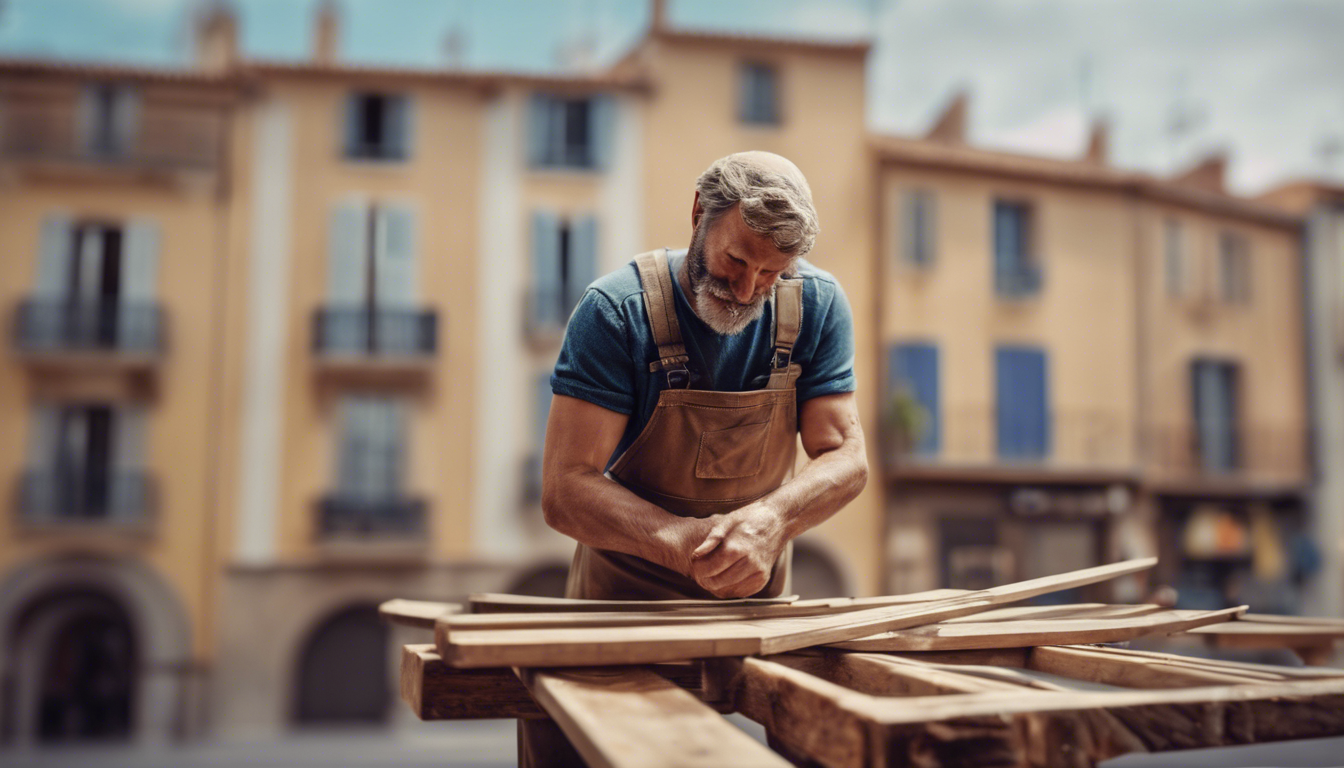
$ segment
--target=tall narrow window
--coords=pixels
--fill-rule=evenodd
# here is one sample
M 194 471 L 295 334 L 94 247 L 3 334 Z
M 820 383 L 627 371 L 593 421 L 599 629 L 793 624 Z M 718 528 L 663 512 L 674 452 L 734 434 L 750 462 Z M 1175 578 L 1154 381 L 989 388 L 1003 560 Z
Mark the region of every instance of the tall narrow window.
M 776 68 L 767 64 L 756 62 L 746 62 L 741 65 L 739 72 L 739 118 L 743 123 L 758 125 L 776 125 L 780 123 L 778 75 Z
M 144 453 L 144 411 L 141 407 L 91 404 L 39 405 L 34 408 L 29 451 L 29 472 L 25 479 L 21 504 L 24 514 L 32 519 L 76 519 L 97 520 L 140 519 L 148 510 L 148 490 L 143 471 Z
M 376 93 L 354 93 L 347 97 L 345 108 L 345 156 L 352 159 L 403 160 L 409 157 L 410 104 L 407 96 Z
M 941 442 L 941 422 L 939 404 L 939 373 L 938 348 L 931 344 L 910 343 L 894 345 L 890 348 L 889 355 L 887 416 L 889 425 L 897 433 L 892 436 L 906 441 L 914 454 L 928 457 L 938 455 Z
M 931 266 L 935 262 L 936 198 L 932 192 L 925 190 L 910 190 L 903 195 L 900 226 L 902 234 L 902 258 L 906 263 L 919 267 Z
M 1188 284 L 1189 280 L 1184 241 L 1184 234 L 1180 223 L 1173 219 L 1168 219 L 1164 222 L 1163 233 L 1165 264 L 1166 286 L 1167 294 L 1172 297 L 1184 297 L 1189 289 Z
M 594 217 L 586 216 L 567 219 L 546 211 L 534 212 L 532 229 L 533 251 L 533 291 L 530 300 L 530 318 L 534 330 L 562 328 L 588 286 L 597 277 L 597 223 Z
M 350 201 L 339 205 L 333 210 L 329 239 L 328 306 L 320 317 L 318 343 L 323 350 L 341 352 L 421 353 L 431 351 L 434 343 L 431 315 L 416 310 L 416 225 L 414 211 L 408 207 L 387 203 L 371 205 L 362 201 Z
M 1235 232 L 1222 232 L 1219 237 L 1220 291 L 1222 300 L 1230 304 L 1249 304 L 1251 300 L 1251 260 L 1248 242 L 1245 236 Z
M 1040 460 L 1049 456 L 1051 431 L 1048 386 L 1047 358 L 1044 350 L 1006 346 L 997 348 L 995 358 L 996 380 L 996 416 L 998 456 L 1006 460 Z
M 403 488 L 405 427 L 401 405 L 396 399 L 367 396 L 349 396 L 342 402 L 339 456 L 336 481 L 338 490 L 343 497 L 370 504 L 392 502 L 401 496 Z
M 1032 223 L 1032 208 L 1027 204 L 995 200 L 993 212 L 994 216 L 994 272 L 996 291 L 1001 296 L 1010 298 L 1036 295 L 1041 289 L 1042 277 L 1039 259 L 1032 251 L 1035 240 Z
M 600 169 L 606 166 L 614 141 L 614 126 L 615 104 L 611 97 L 603 94 L 573 97 L 544 94 L 533 94 L 529 117 L 529 162 L 535 168 L 574 169 Z
M 111 83 L 95 83 L 86 87 L 83 94 L 79 122 L 81 148 L 85 154 L 96 158 L 111 159 L 121 158 L 131 154 L 138 125 L 138 99 L 136 91 L 128 86 Z
M 1195 446 L 1200 467 L 1207 472 L 1224 472 L 1236 469 L 1239 465 L 1241 440 L 1237 416 L 1238 406 L 1238 368 L 1234 362 L 1199 359 L 1191 363 L 1192 407 L 1195 430 Z

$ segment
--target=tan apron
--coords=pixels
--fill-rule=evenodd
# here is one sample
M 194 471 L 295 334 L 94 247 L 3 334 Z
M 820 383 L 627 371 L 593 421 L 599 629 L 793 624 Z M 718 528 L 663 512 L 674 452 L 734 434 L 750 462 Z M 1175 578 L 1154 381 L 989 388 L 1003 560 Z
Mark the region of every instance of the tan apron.
M 686 355 L 676 315 L 673 277 L 665 249 L 636 256 L 644 300 L 659 358 L 650 363 L 650 372 L 666 372 L 668 381 L 645 428 L 609 469 L 608 476 L 639 496 L 673 514 L 701 518 L 734 510 L 775 490 L 790 476 L 796 460 L 797 414 L 795 383 L 802 369 L 790 357 L 801 326 L 802 279 L 778 279 L 773 297 L 775 332 L 771 374 L 766 388 L 738 393 L 690 389 Z M 604 599 L 645 599 L 714 598 L 688 577 L 633 555 L 577 545 L 565 592 L 571 598 Z M 789 587 L 790 543 L 776 561 L 769 584 L 755 596 L 779 596 Z

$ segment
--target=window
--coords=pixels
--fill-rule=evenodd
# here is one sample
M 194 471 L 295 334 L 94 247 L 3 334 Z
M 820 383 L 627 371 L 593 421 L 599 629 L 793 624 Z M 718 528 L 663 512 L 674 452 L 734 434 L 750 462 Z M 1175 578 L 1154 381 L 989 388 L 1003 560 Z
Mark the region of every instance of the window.
M 1007 346 L 996 349 L 996 419 L 998 456 L 1006 460 L 1040 460 L 1049 456 L 1051 427 L 1049 410 L 1047 360 L 1043 350 Z
M 931 344 L 910 343 L 891 346 L 889 353 L 887 417 L 895 438 L 909 441 L 908 446 L 916 455 L 936 456 L 940 449 L 940 430 L 938 348 Z
M 1251 263 L 1248 243 L 1244 235 L 1231 232 L 1222 232 L 1219 239 L 1220 295 L 1223 301 L 1230 304 L 1249 304 L 1251 299 Z
M 92 403 L 56 405 L 41 404 L 34 407 L 29 448 L 29 472 L 23 484 L 22 505 L 25 516 L 34 519 L 69 519 L 106 520 L 139 518 L 148 511 L 148 487 L 142 468 L 144 456 L 144 412 L 138 407 Z
M 1223 472 L 1238 468 L 1240 444 L 1237 419 L 1238 399 L 1238 368 L 1234 362 L 1198 359 L 1191 363 L 1192 405 L 1195 428 L 1195 447 L 1199 465 L 1206 472 Z
M 1029 205 L 1015 202 L 994 201 L 994 270 L 996 291 L 1000 296 L 1009 298 L 1031 296 L 1040 292 L 1042 280 L 1040 264 L 1032 252 L 1034 241 L 1032 210 Z
M 373 93 L 353 93 L 347 99 L 345 109 L 345 157 L 353 159 L 388 160 L 406 160 L 409 155 L 410 111 L 408 98 L 404 96 Z
M 414 210 L 402 205 L 351 200 L 337 205 L 332 214 L 329 237 L 328 303 L 320 331 L 319 346 L 330 351 L 365 352 L 375 351 L 428 352 L 433 344 L 432 315 L 416 311 L 416 226 Z
M 550 212 L 539 211 L 533 214 L 532 236 L 533 248 L 533 276 L 530 315 L 533 329 L 562 328 L 587 287 L 596 278 L 597 252 L 597 221 L 592 216 L 564 219 Z
M 740 89 L 739 98 L 739 118 L 743 123 L 758 125 L 778 125 L 781 121 L 779 105 L 778 73 L 774 67 L 766 64 L 749 62 L 741 65 L 739 76 Z
M 96 83 L 86 87 L 83 93 L 80 119 L 81 149 L 90 157 L 112 159 L 124 157 L 131 153 L 138 122 L 138 95 L 131 87 L 109 83 Z
M 391 502 L 400 498 L 403 490 L 405 423 L 401 403 L 392 398 L 369 396 L 349 396 L 342 401 L 340 415 L 340 432 L 336 484 L 339 497 L 372 504 Z
M 911 190 L 905 193 L 903 200 L 901 221 L 902 241 L 902 256 L 905 262 L 919 267 L 930 266 L 935 260 L 936 199 L 933 193 L 925 190 Z
M 1164 242 L 1166 289 L 1169 297 L 1183 297 L 1188 290 L 1188 277 L 1183 231 L 1179 222 L 1169 219 L 1164 222 Z
M 159 244 L 157 224 L 137 218 L 124 223 L 71 220 L 61 215 L 49 215 L 43 222 L 34 297 L 21 311 L 20 331 L 23 343 L 37 347 L 83 347 L 153 349 L 158 345 L 158 315 L 154 299 Z
M 610 96 L 602 95 L 572 97 L 535 94 L 532 99 L 529 121 L 529 162 L 535 168 L 578 169 L 600 169 L 605 167 L 613 140 L 614 103 Z

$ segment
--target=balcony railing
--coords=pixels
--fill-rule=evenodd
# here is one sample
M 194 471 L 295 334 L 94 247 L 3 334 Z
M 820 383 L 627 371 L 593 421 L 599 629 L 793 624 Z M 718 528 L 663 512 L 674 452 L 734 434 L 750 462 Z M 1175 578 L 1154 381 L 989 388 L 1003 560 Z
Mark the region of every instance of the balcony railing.
M 404 540 L 424 537 L 427 531 L 426 516 L 427 505 L 423 499 L 403 497 L 373 497 L 338 491 L 325 496 L 319 501 L 317 531 L 320 539 Z
M 1212 479 L 1251 476 L 1270 476 L 1289 480 L 1302 478 L 1307 470 L 1307 455 L 1308 435 L 1305 429 L 1256 426 L 1236 426 L 1219 435 L 1210 435 L 1203 439 L 1194 425 L 1148 427 L 1143 433 L 1144 451 L 1148 464 L 1156 473 L 1175 479 Z
M 134 129 L 123 146 L 98 146 L 98 142 L 82 143 L 76 129 L 78 112 L 73 103 L 22 101 L 13 98 L 0 107 L 0 156 L 13 159 L 63 162 L 138 169 L 199 170 L 214 169 L 218 164 L 224 133 L 224 123 L 220 113 L 207 108 L 175 107 L 147 104 L 141 111 Z
M 314 352 L 326 356 L 362 356 L 427 357 L 435 354 L 437 346 L 437 313 L 432 310 L 405 310 L 325 307 L 316 311 L 314 318 Z
M 15 321 L 15 343 L 20 351 L 31 352 L 90 351 L 131 353 L 140 355 L 155 354 L 161 351 L 163 339 L 163 310 L 157 303 L 94 302 L 54 299 L 23 301 L 18 308 Z
M 116 470 L 105 472 L 92 472 L 58 468 L 50 470 L 37 470 L 24 473 L 19 483 L 17 508 L 22 525 L 42 527 L 107 526 L 139 528 L 148 526 L 156 510 L 156 489 L 149 475 L 141 471 Z
M 1001 456 L 998 435 L 999 418 L 995 408 L 964 407 L 945 409 L 938 415 L 938 451 L 930 452 L 920 450 L 922 435 L 898 437 L 884 435 L 884 445 L 888 446 L 888 461 L 897 465 L 1033 466 L 1051 468 L 1129 470 L 1136 462 L 1133 433 L 1120 413 L 1102 410 L 1051 411 L 1045 423 L 1045 433 L 1040 441 L 1018 439 L 1009 443 L 1010 448 L 1021 449 L 1037 442 L 1045 451 L 1038 455 L 1026 450 L 1018 450 Z
M 995 269 L 995 290 L 999 296 L 1007 298 L 1024 298 L 1034 296 L 1041 292 L 1043 281 L 1043 272 L 1039 263 L 1027 262 L 1004 268 Z

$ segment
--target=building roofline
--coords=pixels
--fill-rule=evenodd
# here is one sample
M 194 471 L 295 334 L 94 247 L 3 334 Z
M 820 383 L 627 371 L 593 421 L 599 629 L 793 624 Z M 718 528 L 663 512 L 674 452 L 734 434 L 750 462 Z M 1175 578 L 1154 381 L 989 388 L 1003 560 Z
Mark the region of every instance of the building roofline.
M 256 78 L 276 76 L 297 76 L 319 78 L 347 78 L 352 76 L 426 83 L 455 83 L 483 87 L 507 85 L 520 85 L 537 87 L 606 88 L 641 91 L 650 87 L 649 80 L 639 73 L 615 73 L 605 70 L 590 74 L 554 75 L 516 71 L 450 69 L 348 64 L 332 65 L 308 61 L 246 60 L 240 64 L 240 69 Z
M 61 60 L 35 57 L 0 57 L 0 75 L 18 75 L 43 77 L 124 80 L 171 84 L 187 84 L 195 86 L 213 86 L 223 88 L 237 88 L 245 84 L 238 72 L 213 72 L 181 67 L 120 64 L 110 62 Z
M 1053 184 L 1082 187 L 1133 195 L 1194 209 L 1217 215 L 1251 220 L 1264 225 L 1292 228 L 1300 225 L 1302 218 L 1261 201 L 1195 188 L 1173 181 L 1083 160 L 1059 159 L 985 149 L 965 145 L 888 135 L 872 135 L 868 142 L 882 165 L 897 164 L 982 174 Z
M 768 47 L 773 50 L 789 50 L 797 52 L 822 53 L 865 57 L 873 46 L 870 39 L 842 39 L 830 40 L 800 37 L 790 37 L 758 34 L 660 27 L 651 29 L 641 43 L 653 39 L 681 42 Z

